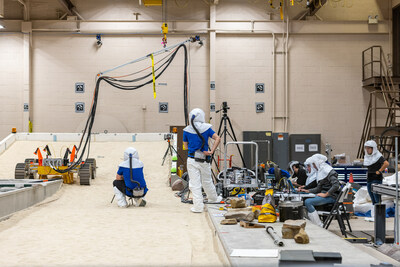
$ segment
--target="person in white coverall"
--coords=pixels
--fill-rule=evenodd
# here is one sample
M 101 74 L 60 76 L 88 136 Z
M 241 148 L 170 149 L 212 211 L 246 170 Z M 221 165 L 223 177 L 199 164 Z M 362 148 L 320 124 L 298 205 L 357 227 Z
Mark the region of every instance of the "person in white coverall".
M 315 188 L 317 185 L 317 180 L 316 182 L 317 174 L 317 170 L 313 167 L 312 160 L 313 162 L 313 158 L 312 156 L 308 158 L 307 158 L 304 164 L 306 170 L 307 176 L 307 178 L 304 186 L 301 186 L 298 188 L 303 189 L 308 189 Z
M 337 172 L 329 165 L 326 162 L 327 158 L 323 155 L 319 154 L 314 154 L 311 159 L 312 166 L 317 170 L 317 174 L 316 178 L 317 182 L 317 187 L 307 190 L 308 189 L 299 189 L 299 191 L 316 194 L 316 197 L 305 199 L 305 205 L 307 209 L 309 219 L 315 224 L 322 227 L 323 225 L 315 208 L 315 206 L 320 206 L 334 203 L 340 191 L 340 185 Z
M 383 175 L 382 174 L 385 169 L 389 166 L 389 164 L 378 150 L 376 142 L 372 140 L 368 140 L 364 145 L 365 149 L 365 153 L 363 165 L 368 168 L 367 175 L 367 189 L 371 199 L 373 205 L 381 203 L 381 196 L 372 192 L 372 184 L 382 184 Z M 370 221 L 374 221 L 375 207 L 373 207 L 371 211 L 371 218 L 365 218 L 365 220 Z
M 113 182 L 113 187 L 114 191 L 117 201 L 118 207 L 127 207 L 128 205 L 125 196 L 132 197 L 133 192 L 131 191 L 138 187 L 144 189 L 144 195 L 140 198 L 135 199 L 137 206 L 145 206 L 146 202 L 143 197 L 146 194 L 148 190 L 144 177 L 143 170 L 144 165 L 142 161 L 139 160 L 139 156 L 137 150 L 132 147 L 128 147 L 124 152 L 124 160 L 119 166 L 117 173 L 116 178 Z
M 202 185 L 209 202 L 220 202 L 223 198 L 217 195 L 211 174 L 211 156 L 217 148 L 221 138 L 212 130 L 211 124 L 205 123 L 205 112 L 198 108 L 191 110 L 189 115 L 190 125 L 184 128 L 183 133 L 183 145 L 188 151 L 187 167 L 189 179 L 189 188 L 193 196 L 193 207 L 191 207 L 191 212 L 199 213 L 203 211 L 204 207 L 202 191 Z M 210 151 L 209 152 L 208 139 L 211 138 L 215 141 Z

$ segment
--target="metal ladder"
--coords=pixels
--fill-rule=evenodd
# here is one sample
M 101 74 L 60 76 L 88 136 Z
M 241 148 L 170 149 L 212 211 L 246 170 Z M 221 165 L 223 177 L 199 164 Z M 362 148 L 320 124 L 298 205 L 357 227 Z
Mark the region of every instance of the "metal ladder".
M 388 65 L 381 46 L 372 46 L 362 52 L 363 68 L 363 88 L 374 90 L 370 94 L 370 99 L 358 150 L 357 157 L 361 159 L 364 155 L 364 144 L 367 140 L 374 139 L 376 140 L 380 149 L 383 153 L 385 158 L 388 158 L 394 149 L 394 136 L 399 136 L 400 116 L 400 91 L 389 72 Z

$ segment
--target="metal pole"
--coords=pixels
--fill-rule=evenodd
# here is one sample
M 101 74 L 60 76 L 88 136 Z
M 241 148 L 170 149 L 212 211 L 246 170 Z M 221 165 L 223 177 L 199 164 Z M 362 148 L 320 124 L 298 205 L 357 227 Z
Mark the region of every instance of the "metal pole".
M 398 172 L 398 137 L 395 137 L 395 165 L 396 189 L 396 194 L 395 213 L 395 244 L 399 245 L 399 209 L 398 205 L 399 199 L 399 195 Z
M 284 246 L 283 240 L 278 236 L 273 227 L 269 226 L 265 228 L 267 229 L 266 230 L 269 235 L 270 235 L 274 242 L 274 244 L 280 247 Z

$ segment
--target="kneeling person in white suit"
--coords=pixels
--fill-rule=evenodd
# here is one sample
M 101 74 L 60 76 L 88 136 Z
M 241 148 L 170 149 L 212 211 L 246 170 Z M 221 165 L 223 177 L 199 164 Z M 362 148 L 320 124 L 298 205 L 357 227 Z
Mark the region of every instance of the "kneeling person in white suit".
M 191 111 L 189 115 L 190 125 L 184 128 L 183 137 L 183 142 L 184 146 L 188 151 L 187 167 L 189 179 L 189 188 L 193 196 L 193 206 L 191 209 L 192 212 L 198 213 L 202 212 L 204 208 L 202 190 L 202 185 L 207 196 L 209 202 L 220 202 L 222 198 L 218 196 L 211 176 L 211 168 L 210 164 L 212 155 L 220 142 L 220 138 L 213 130 L 211 124 L 205 123 L 205 113 L 200 109 L 196 108 Z M 215 141 L 211 151 L 209 151 L 208 140 L 210 138 L 214 139 Z
M 133 191 L 139 189 L 143 190 L 143 194 L 141 198 L 136 198 L 136 204 L 139 206 L 145 206 L 146 202 L 143 197 L 147 193 L 148 189 L 144 178 L 143 169 L 144 166 L 142 161 L 139 160 L 139 156 L 137 150 L 132 147 L 128 147 L 124 152 L 124 160 L 119 166 L 117 173 L 116 178 L 113 182 L 113 187 L 114 191 L 117 201 L 118 207 L 127 207 L 128 205 L 125 196 L 133 197 Z

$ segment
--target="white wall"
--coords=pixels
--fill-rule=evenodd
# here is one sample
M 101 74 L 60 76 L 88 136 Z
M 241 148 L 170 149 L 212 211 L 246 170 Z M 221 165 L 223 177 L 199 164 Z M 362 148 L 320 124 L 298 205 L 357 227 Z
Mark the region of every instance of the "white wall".
M 381 26 L 387 25 L 382 20 L 378 28 L 369 28 L 364 21 L 370 13 L 385 14 L 385 5 L 377 5 L 375 0 L 354 0 L 352 6 L 325 6 L 317 14 L 328 22 L 296 24 L 290 38 L 289 55 L 289 132 L 294 133 L 322 133 L 323 142 L 331 142 L 335 153 L 345 152 L 354 158 L 360 137 L 369 94 L 361 86 L 361 51 L 373 45 L 382 45 L 387 53 L 389 45 L 388 36 Z M 161 49 L 161 35 L 103 35 L 103 47 L 97 49 L 95 35 L 57 32 L 48 33 L 34 32 L 32 56 L 32 119 L 35 131 L 66 132 L 80 132 L 83 128 L 90 106 L 97 73 Z M 224 100 L 230 105 L 229 115 L 240 140 L 243 130 L 272 130 L 272 36 L 268 34 L 261 35 L 247 34 L 227 34 L 217 33 L 216 46 L 216 82 L 217 88 L 215 101 L 218 108 Z M 167 86 L 157 86 L 157 100 L 153 99 L 151 84 L 134 92 L 117 90 L 106 84 L 101 85 L 94 132 L 163 132 L 168 130 L 170 125 L 183 125 L 183 57 L 180 51 L 173 63 L 157 83 L 167 83 Z M 0 134 L 2 138 L 9 133 L 11 127 L 22 128 L 23 51 L 22 34 L 1 34 L 0 39 L 0 51 L 2 63 L 0 67 L 1 119 Z M 277 52 L 282 52 L 281 32 L 282 26 L 276 11 L 271 10 L 263 1 L 233 1 L 220 1 L 216 11 L 218 27 L 250 29 L 250 23 L 224 22 L 220 20 L 264 20 L 268 18 L 267 13 L 274 12 L 278 23 L 256 22 L 256 29 L 267 29 L 278 32 L 276 44 Z M 135 20 L 133 12 L 141 12 L 139 19 L 161 20 L 160 8 L 138 6 L 138 1 L 115 0 L 111 6 L 109 1 L 77 0 L 75 4 L 80 14 L 88 20 Z M 210 45 L 208 35 L 204 34 L 204 46 L 190 45 L 190 108 L 201 107 L 208 112 L 210 99 L 209 87 Z M 76 28 L 76 23 L 62 24 L 55 21 L 45 22 L 37 20 L 58 19 L 56 11 L 62 9 L 57 1 L 41 1 L 31 0 L 31 16 L 34 28 Z M 173 0 L 169 2 L 168 20 L 209 19 L 209 6 L 203 1 L 191 0 L 186 8 L 178 8 Z M 132 32 L 144 30 L 160 31 L 160 23 L 98 23 L 83 22 L 80 26 L 82 30 L 101 33 L 103 29 L 124 29 Z M 276 98 L 280 100 L 276 105 L 276 116 L 283 116 L 283 54 L 276 54 Z M 14 1 L 5 1 L 6 19 L 20 19 L 22 15 L 20 6 Z M 181 22 L 169 26 L 194 31 L 206 31 L 207 23 Z M 114 75 L 121 75 L 150 66 L 150 59 L 142 63 L 117 71 Z M 191 33 L 175 35 L 168 34 L 169 45 L 188 39 Z M 85 102 L 87 111 L 83 114 L 74 113 L 74 102 Z M 85 82 L 87 91 L 83 94 L 75 94 L 74 89 L 75 82 Z M 169 114 L 158 114 L 158 102 L 169 102 Z M 255 94 L 255 82 L 265 83 L 266 90 L 265 94 Z M 266 112 L 255 114 L 255 102 L 265 102 Z M 306 9 L 296 6 L 289 10 L 292 17 L 301 14 Z M 211 114 L 215 125 L 219 124 L 220 114 Z M 358 26 L 364 34 L 345 34 L 350 27 L 352 32 L 357 32 Z M 304 30 L 310 32 L 314 26 L 319 34 L 304 34 Z M 320 34 L 325 29 L 336 34 Z M 354 22 L 336 22 L 347 20 Z
M 23 102 L 22 98 L 23 86 L 23 35 L 20 33 L 4 33 L 0 35 L 0 95 L 0 135 L 1 139 L 7 136 L 11 132 L 11 128 L 15 127 L 19 130 L 22 130 Z
M 34 130 L 41 132 L 73 132 L 82 130 L 87 119 L 95 85 L 96 74 L 160 49 L 160 37 L 128 36 L 104 36 L 102 48 L 95 47 L 96 37 L 92 36 L 34 34 L 33 85 L 34 89 L 33 98 L 33 103 L 35 107 L 33 116 Z M 161 132 L 169 130 L 169 125 L 184 125 L 183 108 L 183 76 L 184 62 L 183 49 L 181 49 L 170 66 L 161 77 L 157 80 L 157 98 L 153 99 L 152 83 L 134 91 L 125 91 L 117 89 L 105 83 L 101 83 L 94 131 L 123 132 Z M 192 65 L 190 78 L 191 102 L 192 106 L 201 106 L 204 110 L 208 108 L 207 93 L 208 83 L 207 67 L 208 63 L 207 56 L 208 50 L 207 43 L 202 47 L 191 45 L 190 52 Z M 106 75 L 116 76 L 134 72 L 151 65 L 150 58 L 140 63 L 119 70 Z M 75 94 L 74 89 L 75 82 L 85 82 L 86 90 L 85 94 Z M 86 110 L 84 114 L 74 113 L 74 102 L 85 102 Z M 169 114 L 158 113 L 158 102 L 169 102 Z M 172 44 L 185 40 L 185 37 L 171 37 L 168 41 Z M 156 61 L 168 54 L 163 54 L 155 58 Z M 148 74 L 150 69 L 140 74 Z M 167 86 L 159 84 L 167 82 Z

